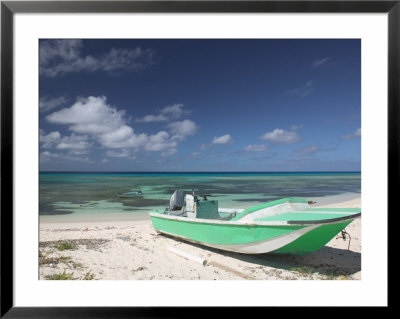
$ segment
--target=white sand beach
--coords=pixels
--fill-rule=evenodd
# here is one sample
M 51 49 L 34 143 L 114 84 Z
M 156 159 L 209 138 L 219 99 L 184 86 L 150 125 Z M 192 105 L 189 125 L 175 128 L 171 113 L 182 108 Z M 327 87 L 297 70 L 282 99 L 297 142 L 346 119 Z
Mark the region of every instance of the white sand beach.
M 118 221 L 75 223 L 40 223 L 40 242 L 39 247 L 40 279 L 50 279 L 55 275 L 61 275 L 65 279 L 114 280 L 259 280 L 361 280 L 361 218 L 358 218 L 345 229 L 351 236 L 350 247 L 348 237 L 345 241 L 338 235 L 319 251 L 303 256 L 247 255 L 221 251 L 186 242 L 159 234 L 153 228 L 150 221 Z M 315 203 L 314 207 L 342 207 L 361 208 L 361 196 L 354 199 L 326 204 Z M 206 266 L 184 258 L 170 251 L 169 246 L 207 260 Z

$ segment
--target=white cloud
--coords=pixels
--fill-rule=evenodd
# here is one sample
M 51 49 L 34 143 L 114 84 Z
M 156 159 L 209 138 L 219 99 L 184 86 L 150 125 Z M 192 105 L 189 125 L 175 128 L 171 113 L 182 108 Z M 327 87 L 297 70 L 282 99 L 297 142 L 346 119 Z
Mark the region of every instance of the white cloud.
M 58 149 L 64 149 L 75 150 L 88 148 L 92 145 L 92 141 L 100 142 L 100 145 L 109 149 L 124 149 L 120 152 L 114 151 L 106 154 L 113 157 L 129 157 L 128 150 L 143 150 L 153 152 L 157 151 L 162 152 L 161 156 L 167 156 L 177 152 L 178 141 L 184 140 L 186 136 L 193 135 L 197 129 L 195 122 L 188 120 L 173 122 L 168 125 L 171 134 L 165 131 L 161 131 L 155 134 L 149 135 L 145 133 L 136 133 L 133 128 L 126 124 L 125 114 L 125 110 L 119 110 L 107 104 L 106 97 L 91 97 L 85 98 L 81 98 L 69 108 L 65 108 L 51 114 L 46 117 L 48 121 L 54 124 L 60 124 L 69 125 L 68 129 L 73 132 L 71 136 L 62 138 L 58 132 L 48 136 L 41 132 L 42 138 L 42 142 L 49 147 L 56 145 Z
M 46 135 L 45 136 L 45 132 L 41 129 L 40 128 L 39 136 L 39 140 L 42 145 L 43 148 L 51 148 L 56 144 L 58 143 L 61 138 L 61 134 L 57 131 L 52 132 Z
M 361 137 L 361 128 L 360 128 L 358 129 L 353 133 L 348 135 L 347 135 L 340 137 L 345 140 L 353 138 L 357 138 Z
M 154 52 L 150 49 L 143 49 L 139 47 L 132 49 L 121 49 L 113 48 L 107 53 L 97 56 L 83 55 L 81 51 L 83 47 L 83 40 L 42 40 L 40 43 L 39 53 L 40 67 L 40 75 L 51 77 L 71 72 L 75 72 L 86 71 L 90 72 L 99 71 L 112 72 L 129 70 L 138 71 L 155 62 Z
M 73 156 L 75 155 L 60 153 L 55 153 L 48 151 L 44 151 L 40 153 L 40 162 L 45 163 L 43 162 L 48 162 L 49 160 L 70 161 L 75 161 L 88 163 L 92 163 L 92 161 L 87 157 Z
M 86 136 L 72 134 L 71 136 L 66 136 L 64 137 L 57 143 L 56 148 L 62 150 L 66 149 L 77 150 L 84 150 L 88 149 L 91 145 L 88 141 L 88 137 Z
M 145 150 L 150 151 L 164 151 L 168 149 L 172 149 L 176 148 L 177 144 L 177 142 L 170 139 L 170 137 L 168 133 L 164 131 L 161 131 L 157 133 L 157 134 L 149 136 L 148 140 L 145 146 Z
M 75 150 L 75 153 L 78 154 L 77 151 L 80 150 L 79 154 L 83 154 L 81 150 L 87 150 L 92 145 L 88 141 L 88 137 L 81 135 L 75 135 L 73 132 L 72 135 L 68 136 L 61 137 L 61 134 L 57 131 L 53 131 L 46 135 L 44 130 L 40 129 L 39 139 L 42 148 L 47 149 L 55 148 L 61 150 Z
M 300 87 L 286 91 L 287 94 L 297 96 L 303 98 L 309 95 L 315 90 L 313 81 L 308 81 L 306 84 Z
M 291 144 L 296 142 L 300 140 L 300 137 L 297 132 L 291 131 L 286 131 L 282 129 L 277 129 L 274 130 L 274 131 L 266 133 L 260 137 L 260 139 L 269 141 L 273 143 L 278 143 Z
M 293 154 L 295 156 L 302 156 L 311 155 L 318 151 L 320 149 L 316 146 L 309 146 L 293 151 L 292 155 Z
M 184 115 L 187 115 L 191 113 L 191 111 L 183 109 L 184 105 L 185 104 L 174 104 L 165 107 L 161 109 L 160 114 L 156 115 L 147 115 L 142 118 L 139 118 L 134 121 L 137 122 L 144 122 L 142 123 L 157 122 L 168 121 L 179 118 Z
M 81 133 L 85 134 L 89 133 L 93 134 L 110 132 L 120 127 L 125 121 L 124 119 L 125 111 L 118 111 L 106 103 L 106 96 L 96 97 L 91 96 L 89 97 L 80 99 L 74 104 L 71 107 L 62 109 L 47 116 L 46 118 L 50 123 L 66 124 L 70 124 L 70 130 L 76 133 Z
M 69 154 L 74 155 L 84 155 L 89 153 L 90 151 L 90 149 L 69 149 Z
M 143 133 L 139 134 L 135 134 L 133 129 L 128 126 L 124 125 L 117 128 L 113 131 L 99 135 L 99 139 L 102 145 L 111 148 L 138 148 L 142 147 L 146 144 L 148 140 L 148 136 Z
M 314 60 L 312 64 L 313 67 L 317 67 L 322 66 L 328 64 L 331 60 L 331 58 L 329 57 L 324 57 L 326 58 L 318 59 Z
M 212 141 L 212 144 L 227 144 L 232 142 L 232 138 L 231 138 L 230 134 L 225 134 L 225 135 L 218 137 L 214 137 Z
M 161 114 L 157 115 L 147 115 L 142 118 L 136 119 L 135 122 L 141 122 L 145 123 L 154 122 L 158 122 L 167 121 L 168 119 L 167 117 Z
M 39 108 L 40 112 L 45 112 L 49 111 L 66 104 L 67 103 L 67 99 L 65 97 L 61 97 L 53 98 L 55 97 L 44 96 L 46 97 L 41 97 L 39 101 Z
M 245 151 L 252 152 L 260 152 L 265 151 L 267 150 L 267 146 L 263 144 L 251 144 L 246 147 L 245 146 Z
M 106 153 L 107 156 L 112 157 L 123 158 L 127 158 L 131 157 L 131 153 L 127 150 L 125 149 L 123 149 L 118 151 L 112 150 L 108 150 Z
M 162 114 L 165 114 L 172 118 L 178 118 L 184 115 L 187 115 L 191 113 L 191 111 L 183 109 L 184 105 L 182 104 L 174 104 L 172 105 L 171 105 L 164 107 L 161 111 Z
M 197 128 L 196 123 L 190 120 L 186 119 L 184 119 L 186 120 L 173 122 L 168 124 L 167 126 L 172 134 L 174 139 L 183 139 L 187 136 L 194 135 L 196 132 Z
M 63 40 L 51 40 L 45 41 L 47 40 L 40 41 L 39 52 L 39 59 L 41 65 L 50 63 L 50 61 L 57 58 L 61 60 L 65 60 L 70 61 L 77 59 L 79 56 L 79 52 L 83 45 L 82 40 L 70 39 Z

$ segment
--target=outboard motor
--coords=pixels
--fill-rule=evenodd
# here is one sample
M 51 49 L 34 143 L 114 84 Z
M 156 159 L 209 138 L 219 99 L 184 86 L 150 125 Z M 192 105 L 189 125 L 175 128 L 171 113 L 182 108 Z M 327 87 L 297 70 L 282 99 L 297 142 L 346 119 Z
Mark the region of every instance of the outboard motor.
M 183 191 L 178 189 L 171 195 L 169 209 L 170 211 L 179 210 L 181 209 L 184 204 L 184 199 L 185 195 Z

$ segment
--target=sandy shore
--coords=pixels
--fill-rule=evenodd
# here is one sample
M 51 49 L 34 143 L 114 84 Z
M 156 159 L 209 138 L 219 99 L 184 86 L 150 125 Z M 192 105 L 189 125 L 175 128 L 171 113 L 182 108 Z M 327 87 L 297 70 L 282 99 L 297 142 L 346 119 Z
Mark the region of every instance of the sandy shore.
M 350 246 L 348 251 L 349 239 L 345 240 L 338 236 L 317 252 L 302 256 L 246 255 L 221 251 L 192 244 L 159 234 L 153 229 L 150 221 L 78 223 L 40 223 L 39 263 L 40 279 L 48 279 L 55 275 L 65 279 L 110 280 L 161 280 L 165 279 L 184 280 L 222 280 L 325 280 L 357 280 L 361 279 L 361 221 L 359 217 L 345 229 L 351 236 Z M 172 247 L 207 260 L 208 264 L 204 266 L 170 252 L 167 247 Z M 316 207 L 361 207 L 361 197 L 347 201 L 321 205 L 312 205 Z

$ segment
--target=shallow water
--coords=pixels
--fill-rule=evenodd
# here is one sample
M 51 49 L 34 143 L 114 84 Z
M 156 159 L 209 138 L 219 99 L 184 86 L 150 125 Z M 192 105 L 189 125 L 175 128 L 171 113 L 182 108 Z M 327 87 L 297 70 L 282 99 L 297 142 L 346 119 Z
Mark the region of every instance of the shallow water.
M 219 207 L 234 208 L 247 208 L 265 202 L 287 197 L 297 197 L 311 199 L 342 195 L 348 198 L 360 193 L 361 187 L 361 173 L 356 173 L 40 173 L 39 208 L 40 222 L 94 221 L 109 220 L 139 220 L 148 219 L 148 211 L 156 209 L 162 209 L 168 206 L 170 197 L 177 188 L 189 191 L 193 189 L 199 194 L 212 194 L 211 198 L 219 201 Z M 140 187 L 144 196 L 135 198 L 119 198 L 116 194 L 139 190 Z

